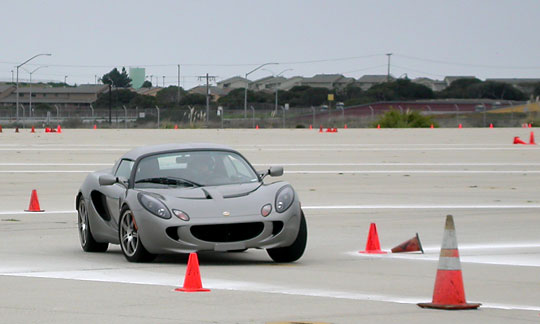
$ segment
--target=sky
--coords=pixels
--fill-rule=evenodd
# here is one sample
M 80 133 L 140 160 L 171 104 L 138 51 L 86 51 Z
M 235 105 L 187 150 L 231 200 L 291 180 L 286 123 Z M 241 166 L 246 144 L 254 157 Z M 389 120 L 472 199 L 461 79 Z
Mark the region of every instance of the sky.
M 41 66 L 32 76 L 33 80 L 63 82 L 66 75 L 68 84 L 90 84 L 115 67 L 144 67 L 149 80 L 162 87 L 164 75 L 165 86 L 178 84 L 177 64 L 180 64 L 180 85 L 187 89 L 206 82 L 199 77 L 208 73 L 219 81 L 233 76 L 246 74 L 264 63 L 274 63 L 249 74 L 251 80 L 282 72 L 285 77 L 335 73 L 356 78 L 366 74 L 387 74 L 388 53 L 392 53 L 389 72 L 396 77 L 427 77 L 440 80 L 449 75 L 471 75 L 480 78 L 540 78 L 540 44 L 539 27 L 540 0 L 505 1 L 495 0 L 452 1 L 432 0 L 373 1 L 355 0 L 286 0 L 258 1 L 254 0 L 206 1 L 159 0 L 147 1 L 100 0 L 84 1 L 43 1 L 23 0 L 3 3 L 0 24 L 0 81 L 11 81 L 14 68 L 36 54 L 49 53 L 53 55 L 37 57 L 19 69 L 19 80 L 28 80 L 30 72 Z

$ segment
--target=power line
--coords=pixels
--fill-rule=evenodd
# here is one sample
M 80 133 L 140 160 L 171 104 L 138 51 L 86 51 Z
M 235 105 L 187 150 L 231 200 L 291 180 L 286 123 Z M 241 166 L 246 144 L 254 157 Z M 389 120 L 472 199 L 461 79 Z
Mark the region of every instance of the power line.
M 405 55 L 401 54 L 394 54 L 396 56 L 412 60 L 427 62 L 438 64 L 451 65 L 469 67 L 491 68 L 500 69 L 540 69 L 540 66 L 503 66 L 491 65 L 477 64 L 465 63 L 436 60 L 427 58 L 423 58 L 412 56 Z

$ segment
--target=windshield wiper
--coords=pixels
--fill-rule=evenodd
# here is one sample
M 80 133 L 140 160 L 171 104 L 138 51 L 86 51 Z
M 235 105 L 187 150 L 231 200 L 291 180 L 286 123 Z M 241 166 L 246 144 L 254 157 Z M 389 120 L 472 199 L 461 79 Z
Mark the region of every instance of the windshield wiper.
M 201 185 L 195 182 L 186 179 L 173 177 L 155 177 L 153 178 L 146 178 L 138 180 L 134 183 L 154 183 L 166 185 L 176 185 L 180 184 L 189 185 L 193 187 L 201 187 Z

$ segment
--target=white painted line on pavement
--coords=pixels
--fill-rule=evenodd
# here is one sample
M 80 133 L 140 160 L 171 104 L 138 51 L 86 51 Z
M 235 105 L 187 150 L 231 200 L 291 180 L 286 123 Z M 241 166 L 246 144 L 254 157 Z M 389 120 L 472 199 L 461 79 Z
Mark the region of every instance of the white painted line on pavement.
M 301 175 L 320 174 L 510 174 L 516 174 L 520 175 L 525 174 L 540 174 L 540 170 L 289 170 L 283 172 L 286 174 L 297 174 Z M 89 173 L 97 170 L 24 170 L 18 169 L 16 170 L 0 170 L 0 173 Z
M 332 209 L 360 209 L 358 210 L 367 209 L 536 209 L 540 208 L 540 204 L 532 204 L 528 205 L 336 205 L 328 205 L 302 206 L 302 209 L 311 210 L 315 210 L 319 209 L 321 210 Z
M 111 166 L 114 164 L 112 163 L 0 163 L 0 166 Z
M 431 300 L 430 296 L 423 297 L 413 296 L 403 296 L 380 294 L 375 294 L 367 292 L 357 292 L 304 288 L 295 288 L 264 284 L 262 283 L 211 279 L 205 278 L 202 283 L 205 288 L 221 290 L 260 293 L 266 293 L 297 296 L 328 298 L 354 300 L 382 302 L 405 304 L 415 304 L 421 302 L 427 302 Z M 32 272 L 0 273 L 0 275 L 7 276 L 58 279 L 64 279 L 118 283 L 152 285 L 175 287 L 180 287 L 182 278 L 178 276 L 174 276 L 170 274 L 156 273 L 131 269 L 111 269 L 109 270 L 100 270 L 41 272 Z M 491 308 L 509 310 L 517 310 L 540 311 L 540 306 L 534 305 L 503 304 L 501 303 L 483 303 L 481 308 Z
M 377 209 L 540 209 L 540 204 L 532 204 L 530 205 L 332 205 L 323 206 L 319 205 L 303 205 L 301 209 L 310 210 L 332 210 L 355 209 L 359 210 L 370 209 L 368 210 Z M 0 211 L 0 215 L 38 214 L 64 214 L 77 213 L 77 210 L 57 210 L 55 211 L 36 212 L 14 211 Z
M 97 170 L 0 170 L 0 173 L 89 173 L 94 172 Z
M 255 163 L 251 165 L 256 166 L 268 166 L 272 165 L 287 166 L 540 166 L 540 163 L 401 163 L 395 162 L 397 163 Z
M 47 211 L 47 210 L 43 212 L 36 212 L 16 211 L 0 211 L 0 215 L 23 215 L 28 214 L 28 215 L 32 214 L 37 215 L 56 214 L 72 214 L 77 213 L 77 210 L 73 210 Z
M 253 163 L 252 166 L 269 166 L 273 165 L 286 166 L 477 166 L 481 167 L 486 166 L 540 166 L 540 163 L 399 163 L 394 163 Z M 111 166 L 115 163 L 66 163 L 62 162 L 56 163 L 36 163 L 10 162 L 4 163 L 0 162 L 0 166 Z
M 288 170 L 283 172 L 286 174 L 539 174 L 540 172 L 539 170 L 291 170 L 293 171 Z

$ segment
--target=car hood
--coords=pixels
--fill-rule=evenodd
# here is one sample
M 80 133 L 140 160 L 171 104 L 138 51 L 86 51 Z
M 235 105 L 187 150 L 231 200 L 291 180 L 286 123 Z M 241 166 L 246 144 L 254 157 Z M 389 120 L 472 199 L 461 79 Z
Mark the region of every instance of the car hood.
M 158 194 L 162 196 L 166 196 L 168 198 L 193 199 L 220 199 L 235 198 L 249 195 L 261 187 L 262 183 L 258 182 L 253 183 L 247 183 L 216 186 L 194 187 L 182 187 L 162 189 L 160 188 L 145 188 L 144 191 Z
M 141 191 L 160 195 L 169 208 L 179 209 L 187 213 L 192 217 L 202 218 L 220 215 L 226 212 L 232 216 L 260 215 L 260 210 L 264 204 L 273 203 L 277 190 L 285 183 L 279 184 L 276 183 L 267 185 L 259 182 L 251 183 L 228 185 L 187 188 L 165 188 L 161 189 L 147 188 Z

